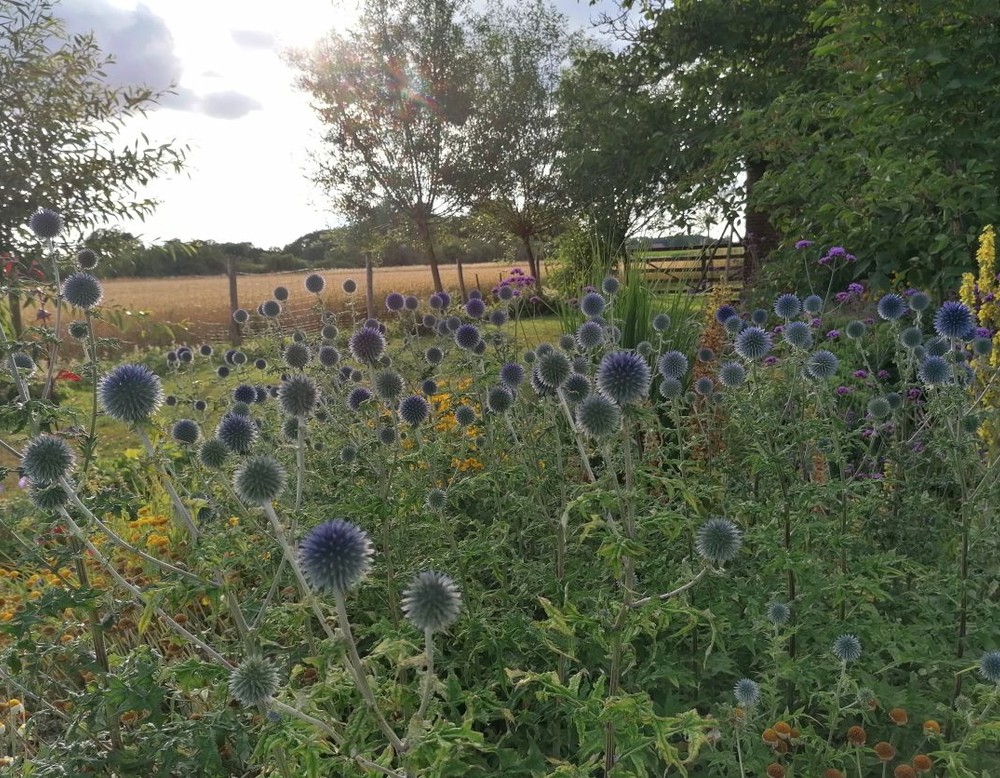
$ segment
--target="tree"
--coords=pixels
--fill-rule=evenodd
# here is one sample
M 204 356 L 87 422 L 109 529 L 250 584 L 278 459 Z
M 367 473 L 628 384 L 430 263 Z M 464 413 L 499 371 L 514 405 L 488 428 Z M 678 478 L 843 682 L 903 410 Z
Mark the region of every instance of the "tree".
M 472 45 L 478 65 L 473 104 L 465 129 L 465 148 L 460 168 L 451 172 L 455 185 L 473 208 L 488 217 L 521 242 L 537 289 L 541 290 L 541 268 L 535 254 L 534 241 L 550 232 L 561 219 L 564 211 L 554 167 L 559 148 L 556 111 L 556 91 L 573 39 L 567 31 L 566 18 L 544 0 L 532 3 L 495 7 L 473 21 Z
M 433 230 L 435 220 L 460 206 L 452 190 L 446 185 L 444 172 L 457 164 L 458 138 L 469 111 L 469 82 L 473 65 L 457 15 L 465 7 L 465 0 L 367 0 L 358 29 L 343 35 L 333 33 L 312 51 L 292 53 L 291 62 L 300 70 L 298 85 L 313 97 L 314 107 L 327 128 L 316 180 L 332 194 L 336 209 L 359 223 L 382 201 L 389 204 L 407 217 L 422 240 L 437 291 L 443 291 Z M 464 296 L 464 280 L 459 266 L 459 278 Z

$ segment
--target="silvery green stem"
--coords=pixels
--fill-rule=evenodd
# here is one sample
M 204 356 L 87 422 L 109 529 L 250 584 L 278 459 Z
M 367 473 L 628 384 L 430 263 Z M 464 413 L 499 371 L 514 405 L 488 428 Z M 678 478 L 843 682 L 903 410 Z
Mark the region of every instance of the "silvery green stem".
M 633 609 L 641 607 L 654 601 L 665 601 L 673 598 L 681 594 L 696 585 L 700 580 L 710 570 L 706 565 L 688 582 L 673 590 L 656 596 L 648 596 L 635 601 L 628 606 Z
M 426 672 L 424 680 L 422 696 L 419 708 L 415 715 L 417 719 L 423 719 L 430 701 L 434 678 L 434 660 L 433 631 L 429 628 L 425 628 L 425 642 Z
M 86 477 L 96 446 L 95 436 L 98 410 L 98 382 L 97 377 L 98 359 L 96 339 L 93 329 L 93 321 L 89 309 L 85 314 L 88 331 L 89 350 L 86 343 L 83 344 L 84 353 L 92 370 L 89 377 L 93 384 L 92 389 L 92 401 L 91 416 L 87 441 L 87 445 L 84 462 L 81 471 L 81 481 Z
M 596 478 L 590 465 L 582 439 L 562 390 L 558 388 L 557 393 L 561 407 L 573 433 L 581 459 L 582 465 L 591 483 L 596 482 Z
M 746 774 L 742 754 L 740 732 L 736 732 L 736 746 L 741 778 L 746 778 Z
M 8 369 L 14 380 L 20 398 L 22 402 L 27 403 L 30 399 L 30 395 L 21 375 L 15 363 L 12 350 L 8 355 Z M 5 346 L 10 347 L 10 342 L 8 338 L 4 327 L 0 325 L 0 336 Z
M 136 430 L 149 456 L 153 461 L 162 476 L 162 484 L 170 496 L 176 511 L 184 523 L 192 541 L 197 542 L 199 533 L 196 526 L 189 512 L 177 493 L 172 483 L 170 474 L 158 459 L 152 443 L 145 430 L 141 426 L 137 426 Z
M 50 347 L 49 361 L 42 399 L 48 399 L 51 393 L 58 348 L 58 341 L 61 325 L 62 303 L 61 283 L 58 262 L 53 249 L 52 239 L 47 240 L 47 248 L 53 267 L 54 279 L 56 290 L 56 310 L 54 326 L 54 336 L 56 340 Z
M 298 719 L 315 727 L 321 731 L 339 746 L 343 745 L 344 741 L 344 737 L 327 723 L 273 698 L 269 697 L 264 703 L 266 707 Z
M 79 498 L 69 483 L 65 478 L 61 478 L 59 482 L 72 503 L 109 538 L 112 544 L 139 557 L 165 572 L 176 575 L 199 586 L 212 587 L 211 583 L 188 571 L 184 570 L 144 552 L 132 545 L 94 515 Z M 60 507 L 60 513 L 66 513 L 65 508 Z
M 296 513 L 301 507 L 303 492 L 305 472 L 305 416 L 296 416 L 297 423 L 296 459 L 297 473 L 295 507 Z

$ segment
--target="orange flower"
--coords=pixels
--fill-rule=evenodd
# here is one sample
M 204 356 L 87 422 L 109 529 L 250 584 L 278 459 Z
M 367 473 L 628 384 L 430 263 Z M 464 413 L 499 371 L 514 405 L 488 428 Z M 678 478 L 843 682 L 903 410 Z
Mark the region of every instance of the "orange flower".
M 936 736 L 940 735 L 941 731 L 940 724 L 934 720 L 926 720 L 923 725 L 923 733 L 925 737 Z
M 881 762 L 888 762 L 896 757 L 896 750 L 893 745 L 885 741 L 880 741 L 875 745 L 873 750 Z
M 900 707 L 895 707 L 888 712 L 888 716 L 893 723 L 899 726 L 904 725 L 908 723 L 908 716 L 906 710 Z
M 776 745 L 779 739 L 777 732 L 772 728 L 766 728 L 762 734 L 762 738 L 765 743 L 772 746 Z
M 791 737 L 791 728 L 787 722 L 780 721 L 775 724 L 774 729 L 780 738 L 786 740 Z
M 921 774 L 929 772 L 933 769 L 933 762 L 931 758 L 925 754 L 916 754 L 912 760 L 912 764 L 917 773 Z
M 894 778 L 916 778 L 916 773 L 910 765 L 906 764 L 900 764 L 894 769 L 893 774 Z
M 865 745 L 867 736 L 866 731 L 860 726 L 855 725 L 849 728 L 846 735 L 848 741 L 851 745 L 859 747 Z
M 785 778 L 785 769 L 780 763 L 770 763 L 766 769 L 766 775 L 770 778 Z

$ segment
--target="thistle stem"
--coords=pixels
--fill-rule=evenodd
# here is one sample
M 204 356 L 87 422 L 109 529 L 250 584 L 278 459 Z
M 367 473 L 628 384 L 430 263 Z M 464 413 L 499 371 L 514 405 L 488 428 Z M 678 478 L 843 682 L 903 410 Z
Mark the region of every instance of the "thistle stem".
M 302 502 L 305 472 L 305 416 L 296 416 L 297 423 L 296 459 L 297 473 L 295 508 L 296 513 L 300 510 Z
M 147 432 L 139 425 L 136 430 L 149 456 L 153 461 L 159 473 L 163 476 L 162 483 L 173 503 L 175 510 L 185 525 L 192 541 L 197 542 L 199 533 L 196 526 L 188 510 L 181 500 L 172 483 L 170 474 L 165 466 L 158 460 L 155 450 Z
M 419 708 L 415 715 L 419 719 L 423 719 L 430 701 L 434 678 L 434 657 L 433 632 L 429 627 L 425 631 L 425 642 L 426 672 L 424 680 L 422 696 Z

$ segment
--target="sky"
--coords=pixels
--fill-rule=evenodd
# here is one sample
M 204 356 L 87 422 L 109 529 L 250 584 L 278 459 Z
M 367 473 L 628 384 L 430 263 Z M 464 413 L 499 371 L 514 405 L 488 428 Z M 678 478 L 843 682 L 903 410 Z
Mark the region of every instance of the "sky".
M 172 238 L 251 242 L 265 248 L 284 246 L 305 233 L 339 224 L 342 220 L 329 208 L 325 194 L 309 181 L 311 151 L 319 150 L 322 127 L 309 106 L 308 97 L 293 87 L 294 71 L 283 61 L 282 53 L 290 47 L 307 47 L 329 30 L 345 31 L 358 19 L 354 0 L 140 0 L 63 0 L 56 9 L 70 33 L 93 32 L 102 50 L 116 58 L 107 75 L 113 84 L 141 84 L 156 89 L 173 88 L 158 107 L 125 128 L 131 139 L 144 132 L 154 144 L 172 141 L 190 147 L 184 172 L 157 180 L 140 194 L 162 201 L 155 214 L 143 221 L 113 224 L 152 243 Z M 552 0 L 574 28 L 589 28 L 602 12 L 616 14 L 614 0 L 601 0 L 592 6 L 578 0 Z

